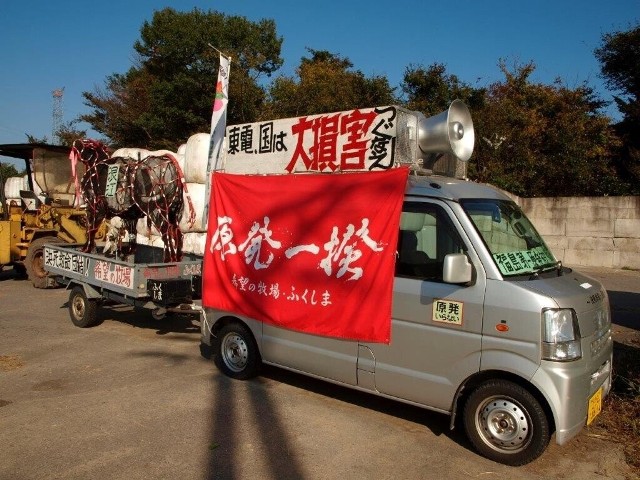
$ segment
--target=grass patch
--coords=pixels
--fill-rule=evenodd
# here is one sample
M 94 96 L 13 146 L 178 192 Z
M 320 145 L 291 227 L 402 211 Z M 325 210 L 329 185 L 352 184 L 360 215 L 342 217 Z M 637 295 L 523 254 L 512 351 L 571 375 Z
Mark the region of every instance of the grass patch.
M 620 443 L 623 447 L 627 462 L 640 477 L 640 414 L 640 335 L 635 335 L 624 343 L 614 342 L 613 373 L 613 381 L 611 393 L 604 403 L 601 417 L 593 426 L 593 431 L 613 441 Z

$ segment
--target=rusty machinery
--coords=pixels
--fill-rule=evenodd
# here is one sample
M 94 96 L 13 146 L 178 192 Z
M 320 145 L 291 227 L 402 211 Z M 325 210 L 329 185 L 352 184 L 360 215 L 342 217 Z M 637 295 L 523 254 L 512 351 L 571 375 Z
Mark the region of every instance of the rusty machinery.
M 0 267 L 11 264 L 19 274 L 26 274 L 36 288 L 46 288 L 54 285 L 43 267 L 43 246 L 47 243 L 73 243 L 84 244 L 86 240 L 86 210 L 74 206 L 75 188 L 72 178 L 68 147 L 43 144 L 8 144 L 0 146 L 0 155 L 23 159 L 26 166 L 25 189 L 20 191 L 20 198 L 8 199 L 2 197 L 2 208 L 0 212 Z

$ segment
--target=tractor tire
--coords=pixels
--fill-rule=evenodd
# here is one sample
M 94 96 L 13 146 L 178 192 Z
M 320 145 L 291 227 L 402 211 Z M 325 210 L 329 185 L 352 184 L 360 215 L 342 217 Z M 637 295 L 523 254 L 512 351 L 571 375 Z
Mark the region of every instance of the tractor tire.
M 24 263 L 29 280 L 32 282 L 35 288 L 42 289 L 51 288 L 56 286 L 55 282 L 50 278 L 49 274 L 44 268 L 44 258 L 43 256 L 45 244 L 59 244 L 64 242 L 53 236 L 45 236 L 37 239 L 31 242 Z

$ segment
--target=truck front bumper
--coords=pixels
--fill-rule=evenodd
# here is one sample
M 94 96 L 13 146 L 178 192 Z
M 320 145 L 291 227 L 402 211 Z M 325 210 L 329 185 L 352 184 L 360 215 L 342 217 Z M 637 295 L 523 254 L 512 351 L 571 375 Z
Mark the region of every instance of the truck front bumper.
M 543 392 L 553 413 L 556 433 L 556 443 L 562 445 L 578 434 L 587 422 L 590 399 L 601 389 L 602 400 L 606 397 L 610 391 L 612 378 L 612 353 L 613 343 L 610 337 L 606 345 L 595 357 L 582 359 L 571 362 L 562 362 L 542 361 L 540 367 L 532 378 L 532 383 Z

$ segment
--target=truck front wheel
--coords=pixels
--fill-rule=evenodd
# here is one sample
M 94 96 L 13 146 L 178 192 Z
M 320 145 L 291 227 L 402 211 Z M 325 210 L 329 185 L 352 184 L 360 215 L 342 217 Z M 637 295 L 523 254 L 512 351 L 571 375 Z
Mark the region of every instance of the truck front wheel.
M 244 380 L 254 377 L 258 374 L 261 364 L 260 356 L 257 345 L 250 330 L 240 323 L 231 323 L 222 327 L 217 335 L 218 339 L 218 347 L 214 359 L 217 366 L 224 374 L 232 378 Z
M 97 323 L 97 310 L 98 306 L 96 300 L 90 299 L 86 296 L 84 289 L 81 286 L 75 285 L 70 293 L 68 305 L 71 320 L 75 326 L 83 328 L 91 327 Z
M 483 384 L 471 393 L 464 407 L 464 422 L 467 435 L 480 454 L 497 462 L 513 466 L 523 465 L 530 462 L 542 454 L 549 442 L 550 432 L 548 419 L 540 403 L 529 391 L 514 383 L 503 380 L 494 380 Z

